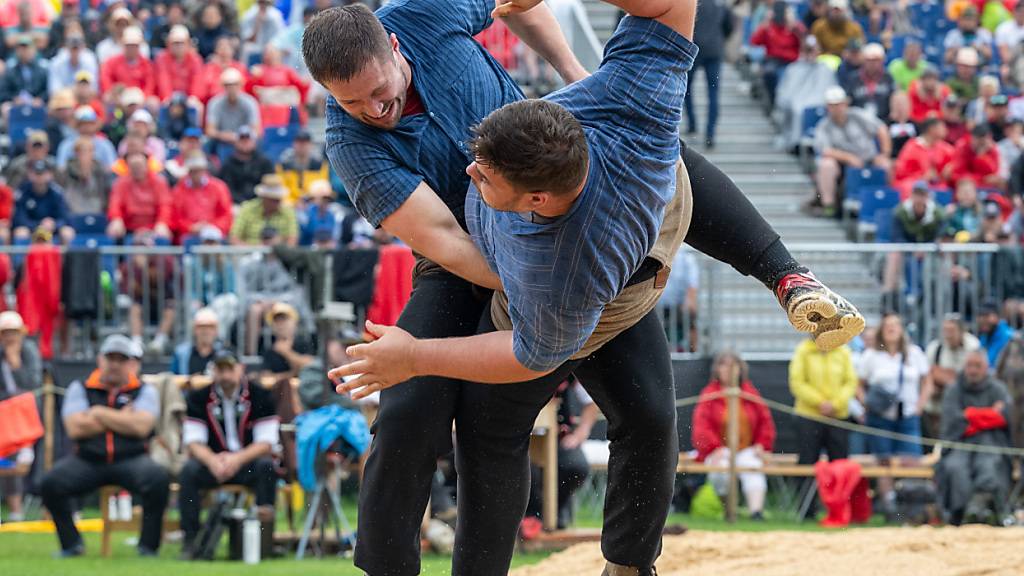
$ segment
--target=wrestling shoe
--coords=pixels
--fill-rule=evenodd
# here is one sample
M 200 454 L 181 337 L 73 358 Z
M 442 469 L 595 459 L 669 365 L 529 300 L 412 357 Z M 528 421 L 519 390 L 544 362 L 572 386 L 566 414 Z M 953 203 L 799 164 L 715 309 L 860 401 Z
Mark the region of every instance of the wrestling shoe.
M 803 273 L 786 274 L 776 285 L 775 294 L 780 304 L 786 312 L 789 320 L 796 330 L 811 333 L 818 348 L 823 351 L 829 351 L 845 344 L 863 331 L 865 324 L 864 318 L 850 302 L 825 286 L 809 272 Z
M 601 576 L 657 576 L 657 572 L 655 567 L 643 568 L 624 566 L 610 562 L 606 562 L 606 566 Z

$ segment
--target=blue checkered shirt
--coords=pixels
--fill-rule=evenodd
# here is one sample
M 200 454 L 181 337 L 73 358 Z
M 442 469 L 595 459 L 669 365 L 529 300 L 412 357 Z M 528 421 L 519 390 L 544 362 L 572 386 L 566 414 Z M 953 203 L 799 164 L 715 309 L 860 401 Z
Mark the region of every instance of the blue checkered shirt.
M 688 72 L 698 51 L 694 44 L 661 23 L 649 19 L 625 17 L 606 47 L 602 64 L 595 74 L 546 97 L 568 109 L 583 125 L 589 147 L 590 165 L 585 188 L 568 213 L 549 223 L 534 223 L 517 213 L 495 211 L 483 202 L 472 185 L 466 201 L 467 224 L 475 241 L 501 279 L 508 297 L 516 359 L 525 367 L 539 372 L 555 368 L 581 349 L 595 329 L 605 305 L 616 297 L 654 246 L 667 204 L 675 194 L 676 163 L 680 154 L 678 131 Z
M 507 103 L 524 98 L 522 92 L 508 74 L 473 37 L 492 23 L 493 0 L 394 0 L 376 12 L 385 29 L 398 37 L 401 52 L 412 68 L 412 81 L 427 113 L 403 117 L 394 130 L 383 130 L 366 125 L 348 115 L 332 96 L 327 101 L 327 155 L 359 213 L 376 227 L 398 209 L 421 182 L 426 182 L 446 204 L 464 227 L 464 205 L 469 179 L 464 171 L 473 159 L 467 145 L 471 128 L 492 111 Z

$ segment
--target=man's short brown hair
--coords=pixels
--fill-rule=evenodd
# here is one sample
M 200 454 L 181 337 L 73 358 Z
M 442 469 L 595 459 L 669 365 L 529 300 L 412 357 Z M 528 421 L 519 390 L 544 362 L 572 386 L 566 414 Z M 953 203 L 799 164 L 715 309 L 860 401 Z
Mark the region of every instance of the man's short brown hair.
M 375 14 L 363 4 L 358 4 L 321 10 L 310 22 L 303 33 L 302 48 L 303 58 L 312 77 L 322 84 L 337 81 L 348 81 L 363 70 L 373 58 L 386 59 L 391 50 L 388 34 Z
M 494 170 L 516 187 L 531 191 L 546 191 L 555 194 L 567 194 L 575 191 L 584 180 L 588 165 L 588 147 L 582 126 L 564 107 L 548 101 L 532 99 L 510 103 L 491 113 L 473 129 L 474 135 L 471 144 L 477 162 Z

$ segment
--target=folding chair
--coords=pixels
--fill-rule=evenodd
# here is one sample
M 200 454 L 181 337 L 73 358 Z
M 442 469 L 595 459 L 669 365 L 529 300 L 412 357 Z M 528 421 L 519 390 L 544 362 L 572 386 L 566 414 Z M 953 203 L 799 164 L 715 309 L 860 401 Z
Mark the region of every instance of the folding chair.
M 817 125 L 826 116 L 826 110 L 824 106 L 817 106 L 805 108 L 802 113 L 801 120 L 801 135 L 798 144 L 798 149 L 801 165 L 809 172 L 813 167 L 810 163 L 811 154 L 808 153 L 813 150 L 815 130 Z
M 883 187 L 861 186 L 858 191 L 858 196 L 860 204 L 857 226 L 858 237 L 861 242 L 866 235 L 873 232 L 877 233 L 876 213 L 880 210 L 889 210 L 891 215 L 891 210 L 899 204 L 899 192 L 889 187 Z
M 344 466 L 349 462 L 338 448 L 340 440 L 330 450 L 317 456 L 317 478 L 316 487 L 303 524 L 303 530 L 296 553 L 296 560 L 302 560 L 310 543 L 310 538 L 315 524 L 319 518 L 319 532 L 318 545 L 314 553 L 322 558 L 327 524 L 332 523 L 335 537 L 343 550 L 353 550 L 355 543 L 355 535 L 340 503 L 340 483 L 348 476 Z

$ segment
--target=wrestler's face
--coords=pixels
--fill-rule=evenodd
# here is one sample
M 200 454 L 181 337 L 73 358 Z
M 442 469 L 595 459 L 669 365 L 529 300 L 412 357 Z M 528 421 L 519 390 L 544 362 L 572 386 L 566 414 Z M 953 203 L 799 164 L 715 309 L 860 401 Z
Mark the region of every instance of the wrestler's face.
M 352 117 L 368 125 L 385 130 L 393 129 L 399 122 L 406 100 L 406 95 L 410 82 L 410 78 L 401 64 L 404 60 L 399 53 L 397 37 L 392 33 L 391 40 L 392 52 L 385 58 L 374 59 L 367 63 L 363 70 L 347 81 L 326 82 L 325 86 L 343 109 Z
M 487 205 L 496 210 L 514 212 L 527 212 L 536 210 L 544 204 L 540 196 L 547 196 L 543 193 L 527 193 L 520 191 L 500 174 L 485 164 L 474 162 L 465 169 L 480 193 L 481 197 Z

